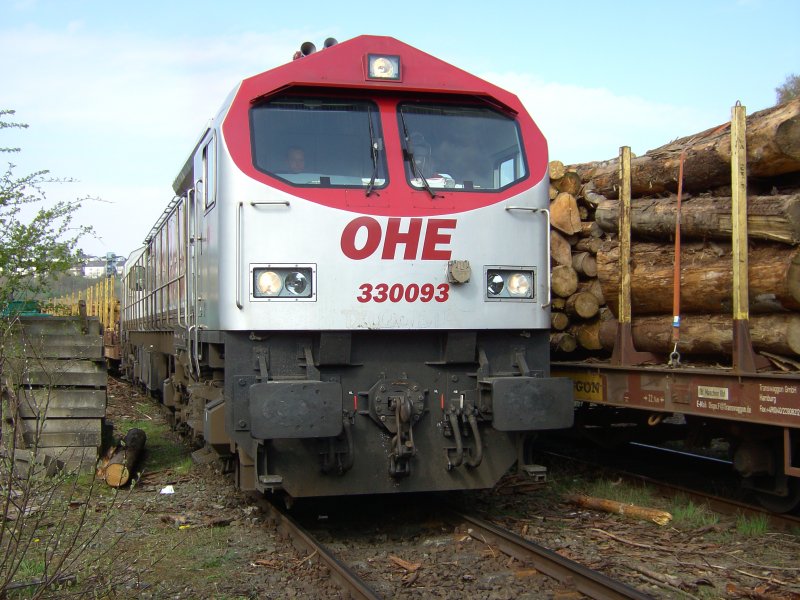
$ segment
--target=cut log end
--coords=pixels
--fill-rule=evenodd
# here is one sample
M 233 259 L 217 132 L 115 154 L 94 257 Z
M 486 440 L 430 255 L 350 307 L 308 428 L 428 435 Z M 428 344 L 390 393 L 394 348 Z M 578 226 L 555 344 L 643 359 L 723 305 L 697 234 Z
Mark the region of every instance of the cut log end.
M 109 464 L 105 470 L 105 482 L 111 487 L 118 488 L 127 484 L 130 480 L 130 474 L 128 468 L 122 464 Z

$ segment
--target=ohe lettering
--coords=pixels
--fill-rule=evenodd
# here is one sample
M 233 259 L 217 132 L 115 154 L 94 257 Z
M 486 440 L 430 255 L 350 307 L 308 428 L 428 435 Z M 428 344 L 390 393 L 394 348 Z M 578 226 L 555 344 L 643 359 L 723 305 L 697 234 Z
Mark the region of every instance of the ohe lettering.
M 348 223 L 341 236 L 341 248 L 345 256 L 354 260 L 362 260 L 371 256 L 381 247 L 381 260 L 394 260 L 400 254 L 403 260 L 449 260 L 451 256 L 451 235 L 456 226 L 456 219 L 389 218 L 386 224 L 385 233 L 380 222 L 373 217 L 361 216 Z

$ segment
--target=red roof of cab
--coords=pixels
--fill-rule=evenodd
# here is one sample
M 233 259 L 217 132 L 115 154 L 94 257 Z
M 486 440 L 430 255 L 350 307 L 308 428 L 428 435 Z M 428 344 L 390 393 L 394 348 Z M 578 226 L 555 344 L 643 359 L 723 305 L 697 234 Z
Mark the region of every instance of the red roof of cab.
M 244 80 L 237 91 L 223 123 L 223 133 L 234 160 L 243 171 L 257 177 L 251 163 L 248 112 L 254 102 L 292 87 L 329 87 L 342 89 L 379 88 L 400 92 L 470 95 L 479 97 L 502 109 L 515 113 L 526 135 L 529 153 L 528 159 L 533 182 L 539 181 L 543 177 L 547 164 L 547 148 L 544 136 L 529 116 L 516 95 L 467 72 L 391 37 L 364 35 L 334 45 Z M 367 54 L 382 54 L 399 55 L 401 63 L 401 81 L 377 81 L 366 77 L 366 58 Z

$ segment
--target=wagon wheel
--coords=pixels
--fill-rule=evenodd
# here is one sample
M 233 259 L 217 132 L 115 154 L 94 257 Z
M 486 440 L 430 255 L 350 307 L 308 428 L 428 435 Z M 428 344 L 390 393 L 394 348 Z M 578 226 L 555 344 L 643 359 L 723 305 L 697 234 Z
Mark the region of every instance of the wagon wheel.
M 760 491 L 756 491 L 756 497 L 760 505 L 764 508 L 775 513 L 786 513 L 791 511 L 800 504 L 800 478 L 794 477 L 789 477 L 782 474 L 776 477 L 776 483 L 781 483 L 779 478 L 784 478 L 786 486 L 787 495 L 778 495 Z
M 521 451 L 521 457 L 524 464 L 533 464 L 534 462 L 537 449 L 536 443 L 538 439 L 538 433 L 525 433 L 521 441 L 522 446 Z

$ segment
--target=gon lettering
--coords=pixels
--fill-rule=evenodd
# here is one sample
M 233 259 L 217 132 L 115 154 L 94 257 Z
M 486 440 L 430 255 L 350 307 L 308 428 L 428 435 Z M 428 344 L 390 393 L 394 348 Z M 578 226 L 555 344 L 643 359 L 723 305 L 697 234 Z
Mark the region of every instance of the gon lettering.
M 340 244 L 344 255 L 353 260 L 363 260 L 373 255 L 382 244 L 381 260 L 395 260 L 399 247 L 403 246 L 402 255 L 403 260 L 449 260 L 451 256 L 451 231 L 456 228 L 457 219 L 428 219 L 426 224 L 422 218 L 389 218 L 384 232 L 380 222 L 373 217 L 361 216 L 348 223 L 342 234 Z M 424 238 L 422 234 L 424 224 Z

